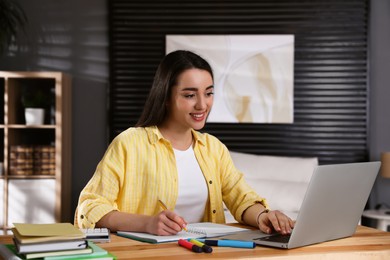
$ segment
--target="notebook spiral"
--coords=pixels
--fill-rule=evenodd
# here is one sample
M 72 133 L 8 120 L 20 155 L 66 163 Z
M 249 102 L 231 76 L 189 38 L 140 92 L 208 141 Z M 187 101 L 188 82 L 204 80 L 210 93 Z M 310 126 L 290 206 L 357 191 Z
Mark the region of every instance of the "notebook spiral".
M 195 234 L 207 236 L 207 234 L 206 230 L 205 230 L 201 228 L 193 227 L 188 227 L 187 225 L 187 232 Z

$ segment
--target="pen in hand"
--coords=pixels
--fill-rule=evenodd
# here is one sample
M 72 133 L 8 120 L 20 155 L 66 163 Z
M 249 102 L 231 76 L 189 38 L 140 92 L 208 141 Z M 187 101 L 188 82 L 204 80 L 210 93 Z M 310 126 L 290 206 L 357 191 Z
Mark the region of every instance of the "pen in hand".
M 158 202 L 161 208 L 163 208 L 163 210 L 168 210 L 167 206 L 165 204 L 162 200 L 158 199 Z M 188 232 L 187 228 L 184 226 L 183 225 L 183 229 L 187 232 Z
M 167 206 L 159 199 L 158 202 L 161 208 L 163 208 L 163 210 L 168 210 Z

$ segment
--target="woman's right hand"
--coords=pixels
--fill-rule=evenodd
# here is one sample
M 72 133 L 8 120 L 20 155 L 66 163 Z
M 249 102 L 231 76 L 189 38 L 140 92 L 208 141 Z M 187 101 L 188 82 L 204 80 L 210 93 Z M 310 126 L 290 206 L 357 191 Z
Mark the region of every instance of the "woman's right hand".
M 186 227 L 187 223 L 185 220 L 174 212 L 169 210 L 165 210 L 161 212 L 158 215 L 152 216 L 147 226 L 147 232 L 152 234 L 164 236 L 167 235 L 174 235 L 176 234 Z

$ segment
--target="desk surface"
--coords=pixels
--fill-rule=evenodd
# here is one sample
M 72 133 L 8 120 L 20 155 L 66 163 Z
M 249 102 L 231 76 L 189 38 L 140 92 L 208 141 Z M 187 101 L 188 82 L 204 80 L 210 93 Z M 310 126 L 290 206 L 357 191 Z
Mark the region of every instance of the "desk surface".
M 262 259 L 266 258 L 289 259 L 311 259 L 316 258 L 316 260 L 323 259 L 390 259 L 390 232 L 385 232 L 375 229 L 362 226 L 359 226 L 356 233 L 351 237 L 322 243 L 295 249 L 276 249 L 258 246 L 254 249 L 247 249 L 220 247 L 213 247 L 213 251 L 211 254 L 201 253 L 194 253 L 174 243 L 152 244 L 144 243 L 112 235 L 110 243 L 102 243 L 98 245 L 115 255 L 119 259 L 168 259 L 172 260 L 179 259 L 203 259 L 207 258 L 224 259 Z M 0 236 L 0 243 L 12 243 L 12 236 Z

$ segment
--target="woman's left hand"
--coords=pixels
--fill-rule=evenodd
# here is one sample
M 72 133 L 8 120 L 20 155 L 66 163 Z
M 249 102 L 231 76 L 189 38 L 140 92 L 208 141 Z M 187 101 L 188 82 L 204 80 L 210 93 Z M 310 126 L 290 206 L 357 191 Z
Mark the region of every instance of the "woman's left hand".
M 262 232 L 269 234 L 274 230 L 279 233 L 284 234 L 290 234 L 292 230 L 294 227 L 295 222 L 293 220 L 283 213 L 277 210 L 266 212 L 265 212 L 259 215 L 258 220 L 257 220 L 259 228 Z

